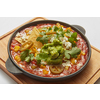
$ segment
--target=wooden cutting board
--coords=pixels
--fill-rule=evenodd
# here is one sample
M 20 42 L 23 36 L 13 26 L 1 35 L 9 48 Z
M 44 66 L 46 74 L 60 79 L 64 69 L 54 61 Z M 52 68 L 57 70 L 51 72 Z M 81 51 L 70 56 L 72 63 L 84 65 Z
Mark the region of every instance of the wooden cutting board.
M 23 24 L 7 33 L 0 37 L 0 68 L 14 80 L 18 83 L 21 84 L 58 84 L 56 83 L 61 84 L 92 84 L 96 82 L 100 76 L 100 60 L 99 62 L 100 58 L 100 50 L 96 49 L 95 47 L 91 46 L 92 52 L 91 58 L 86 68 L 79 74 L 69 79 L 63 81 L 53 82 L 46 82 L 40 81 L 30 78 L 23 74 L 19 75 L 14 75 L 8 72 L 5 66 L 5 63 L 8 57 L 7 48 L 8 41 L 13 32 L 17 29 L 23 25 L 33 21 L 40 20 L 48 20 L 45 18 L 41 17 L 38 17 L 34 18 L 31 20 Z

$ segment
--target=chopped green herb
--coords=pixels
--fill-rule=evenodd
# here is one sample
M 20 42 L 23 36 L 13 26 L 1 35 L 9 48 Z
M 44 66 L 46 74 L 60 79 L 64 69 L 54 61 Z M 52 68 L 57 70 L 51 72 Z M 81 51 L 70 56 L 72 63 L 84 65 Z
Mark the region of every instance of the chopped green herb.
M 70 59 L 72 57 L 73 58 L 77 58 L 77 55 L 80 54 L 81 50 L 79 48 L 75 47 L 73 47 L 72 50 L 65 50 L 65 58 Z
M 67 35 L 65 36 L 72 37 L 70 36 L 74 33 L 70 32 L 68 32 L 64 34 Z M 67 31 L 68 31 L 68 30 L 67 29 Z
M 38 41 L 39 41 L 43 44 L 48 43 L 49 37 L 48 39 L 47 35 L 43 35 L 43 37 L 39 37 L 35 40 Z
M 26 50 L 22 52 L 21 51 L 20 57 L 23 62 L 29 53 L 29 50 L 28 49 Z
M 54 59 L 54 60 L 50 58 L 48 58 L 47 61 L 48 64 L 53 64 L 54 65 L 58 64 L 62 64 L 62 58 Z
M 46 35 L 46 32 L 43 32 L 43 31 L 38 34 L 42 35 Z
M 28 55 L 25 59 L 26 62 L 30 62 L 30 57 Z
M 42 30 L 47 31 L 48 30 L 47 27 L 43 27 Z
M 53 31 L 57 31 L 59 28 L 58 27 L 54 25 L 52 28 Z
M 62 31 L 63 31 L 63 28 L 62 27 L 58 27 L 60 28 L 57 30 Z
M 68 29 L 67 32 L 68 33 L 72 32 Z
M 28 50 L 23 51 L 20 56 L 22 62 L 23 61 L 26 60 L 24 61 L 29 62 L 33 60 L 34 58 L 34 54 L 30 54 L 30 50 L 26 49 Z
M 34 58 L 34 54 L 29 54 L 29 55 L 31 62 Z
M 46 59 L 50 56 L 46 53 L 39 53 L 38 55 L 37 53 L 36 59 L 38 63 L 38 65 L 41 61 L 42 60 L 46 61 Z
M 77 39 L 77 32 L 75 32 L 70 36 L 76 40 L 74 41 L 77 41 L 76 37 Z
M 62 37 L 64 37 L 65 32 L 64 31 L 60 31 L 58 32 L 57 33 L 57 38 Z
M 52 30 L 51 26 L 50 28 L 49 26 L 48 31 Z
M 71 42 L 73 47 L 77 46 L 76 45 L 77 40 L 78 42 L 77 37 L 77 32 L 74 32 L 68 40 L 70 42 Z

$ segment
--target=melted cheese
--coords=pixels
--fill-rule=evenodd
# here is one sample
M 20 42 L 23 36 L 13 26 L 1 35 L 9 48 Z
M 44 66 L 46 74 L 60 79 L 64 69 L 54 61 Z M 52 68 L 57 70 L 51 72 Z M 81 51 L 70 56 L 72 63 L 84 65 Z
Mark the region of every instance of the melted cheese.
M 72 48 L 70 47 L 73 45 L 69 42 L 65 42 L 66 49 Z
M 71 63 L 68 59 L 66 63 L 62 63 L 63 66 L 67 66 L 71 67 Z
M 78 69 L 84 64 L 80 63 L 78 64 L 77 65 L 77 69 Z

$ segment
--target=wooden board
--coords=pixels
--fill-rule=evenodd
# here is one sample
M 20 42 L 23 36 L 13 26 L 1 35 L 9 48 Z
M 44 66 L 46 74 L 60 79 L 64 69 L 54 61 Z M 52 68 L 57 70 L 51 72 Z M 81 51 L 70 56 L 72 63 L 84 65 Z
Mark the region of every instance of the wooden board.
M 14 80 L 18 83 L 21 84 L 58 84 L 56 83 L 61 84 L 92 84 L 96 82 L 100 76 L 100 51 L 94 47 L 92 46 L 91 45 L 92 51 L 92 53 L 91 58 L 86 68 L 79 74 L 69 79 L 62 81 L 58 82 L 60 81 L 56 82 L 45 82 L 36 80 L 28 77 L 23 74 L 19 75 L 14 75 L 8 72 L 5 66 L 5 63 L 8 57 L 7 48 L 8 41 L 13 32 L 18 28 L 23 25 L 30 22 L 38 20 L 46 20 L 46 18 L 41 17 L 38 17 L 34 18 L 31 20 L 23 24 L 9 32 L 4 35 L 0 37 L 0 52 L 3 52 L 1 53 L 0 54 L 0 68 L 6 73 Z

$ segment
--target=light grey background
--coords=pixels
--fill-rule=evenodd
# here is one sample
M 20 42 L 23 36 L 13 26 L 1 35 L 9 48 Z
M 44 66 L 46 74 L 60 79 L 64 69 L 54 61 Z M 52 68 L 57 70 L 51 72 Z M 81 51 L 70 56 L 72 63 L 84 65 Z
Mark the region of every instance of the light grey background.
M 97 48 L 100 49 L 100 43 L 99 45 L 100 41 L 100 17 L 45 17 L 45 18 L 53 20 L 57 20 L 62 21 L 68 23 L 72 25 L 79 25 L 85 28 L 86 32 L 86 35 L 89 40 L 91 44 L 92 45 Z M 20 25 L 33 18 L 31 17 L 0 17 L 0 36 L 1 36 L 6 33 Z M 13 80 L 6 74 L 0 69 L 0 84 L 15 84 L 17 83 Z M 100 79 L 95 83 L 100 84 Z

